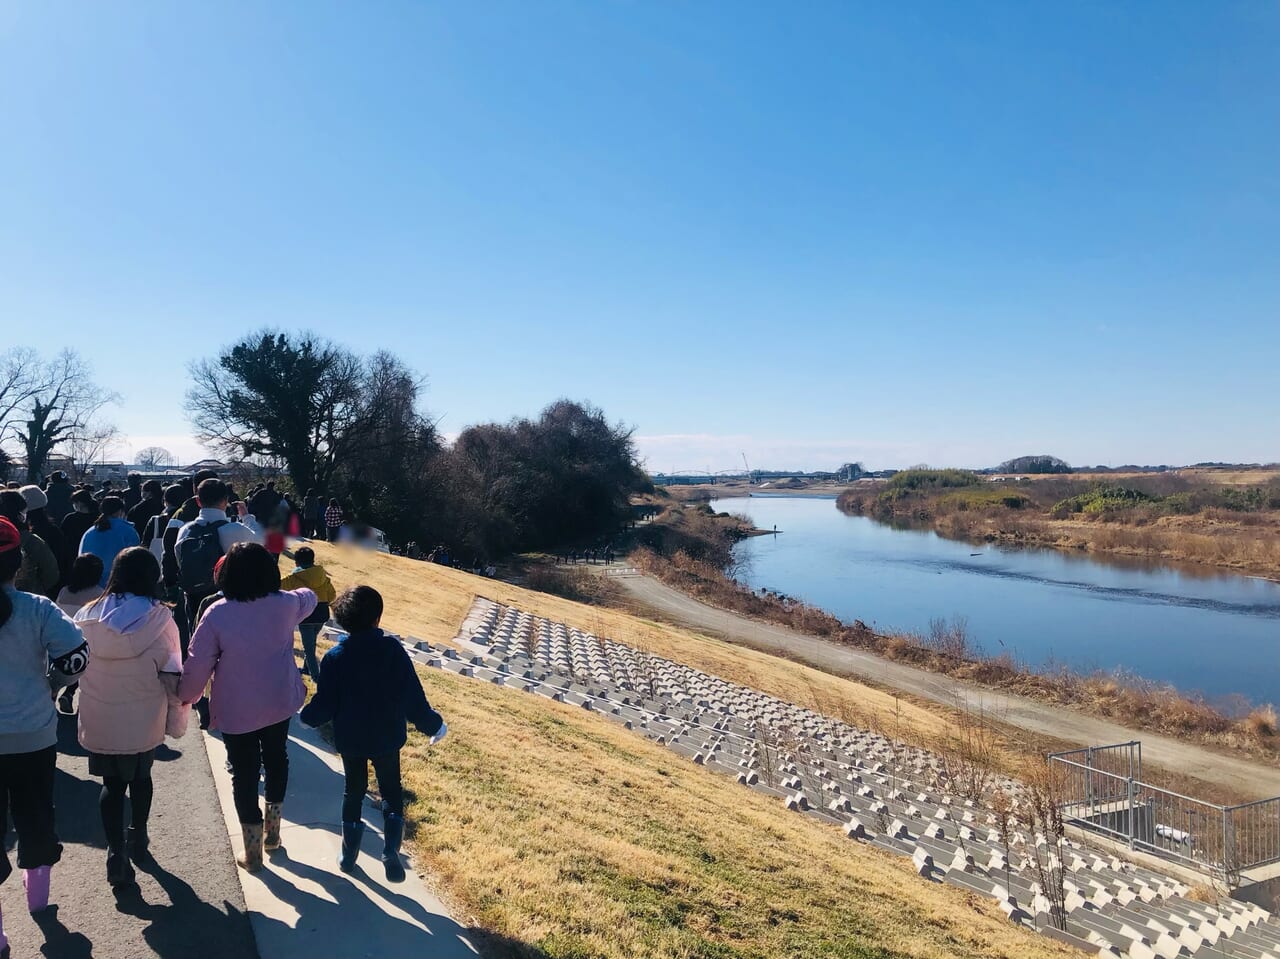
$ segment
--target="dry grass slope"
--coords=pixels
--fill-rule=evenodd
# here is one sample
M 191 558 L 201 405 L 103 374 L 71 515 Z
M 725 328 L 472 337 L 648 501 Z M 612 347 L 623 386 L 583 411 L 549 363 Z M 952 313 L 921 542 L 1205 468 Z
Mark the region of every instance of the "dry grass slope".
M 415 852 L 441 881 L 443 893 L 504 945 L 496 949 L 530 957 L 662 957 L 1010 957 L 1067 956 L 1074 952 L 1007 924 L 990 903 L 915 878 L 906 861 L 845 839 L 837 832 L 691 764 L 594 714 L 435 671 L 423 671 L 429 697 L 451 722 L 447 746 L 429 749 L 414 735 L 404 757 Z M 796 666 L 625 617 L 412 561 L 320 547 L 316 550 L 338 585 L 370 582 L 388 599 L 387 626 L 432 641 L 451 639 L 475 592 L 704 666 L 732 666 L 782 690 L 807 691 L 810 678 L 842 682 Z

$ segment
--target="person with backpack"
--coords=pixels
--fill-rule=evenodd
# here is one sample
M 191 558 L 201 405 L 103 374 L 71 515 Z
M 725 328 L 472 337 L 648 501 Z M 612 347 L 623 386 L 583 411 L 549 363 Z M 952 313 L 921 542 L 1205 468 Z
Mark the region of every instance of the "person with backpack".
M 93 553 L 103 560 L 104 572 L 100 585 L 105 587 L 111 566 L 120 552 L 139 543 L 138 533 L 124 517 L 126 504 L 118 497 L 106 496 L 100 504 L 101 512 L 93 527 L 86 531 L 79 545 L 79 553 Z
M 319 665 L 316 656 L 316 648 L 319 632 L 330 617 L 330 605 L 336 597 L 336 591 L 328 574 L 322 566 L 316 565 L 314 551 L 309 547 L 300 547 L 294 552 L 295 570 L 282 580 L 281 588 L 287 590 L 307 587 L 317 595 L 316 609 L 298 626 L 303 648 L 306 674 L 314 681 L 319 679 Z
M 266 533 L 242 502 L 237 502 L 238 522 L 226 519 L 230 493 L 226 484 L 216 479 L 205 479 L 195 492 L 200 506 L 199 516 L 181 527 L 175 539 L 174 550 L 180 583 L 185 596 L 189 620 L 193 622 L 202 599 L 216 591 L 213 574 L 216 561 L 238 543 L 262 543 Z
M 406 875 L 399 854 L 404 828 L 400 752 L 407 740 L 407 722 L 412 722 L 434 745 L 444 738 L 448 729 L 442 717 L 431 708 L 411 659 L 398 639 L 384 634 L 380 628 L 384 600 L 373 587 L 358 586 L 345 590 L 333 605 L 334 616 L 348 636 L 323 657 L 317 690 L 298 718 L 313 728 L 332 721 L 335 746 L 342 758 L 345 780 L 342 813 L 341 871 L 350 872 L 354 870 L 364 828 L 361 811 L 368 784 L 368 767 L 372 762 L 383 801 L 384 847 L 381 857 L 388 882 L 402 882 Z
M 314 610 L 317 596 L 308 588 L 282 592 L 279 565 L 260 543 L 242 542 L 232 545 L 216 578 L 224 597 L 210 605 L 193 633 L 190 653 L 178 688 L 181 701 L 194 702 L 212 678 L 210 726 L 221 731 L 232 770 L 233 800 L 244 838 L 244 855 L 237 863 L 250 872 L 263 868 L 263 851 L 280 847 L 282 806 L 288 785 L 288 723 L 305 698 L 305 688 L 295 663 L 293 634 L 296 626 Z M 265 772 L 266 817 L 259 803 L 259 777 Z
M 243 502 L 237 502 L 239 520 L 235 522 L 226 519 L 230 493 L 227 485 L 214 477 L 201 482 L 195 494 L 201 509 L 196 518 L 181 527 L 173 539 L 178 582 L 183 598 L 184 611 L 190 634 L 194 634 L 200 606 L 203 600 L 217 591 L 214 574 L 217 561 L 239 543 L 263 543 L 264 532 L 252 515 L 248 515 Z M 194 704 L 202 730 L 210 727 L 209 700 L 201 695 Z M 184 661 L 189 652 L 189 639 L 184 651 Z
M 88 648 L 78 627 L 49 599 L 16 590 L 14 582 L 22 563 L 20 532 L 8 519 L 0 519 L 0 833 L 6 830 L 10 814 L 18 836 L 17 865 L 22 871 L 28 909 L 35 914 L 49 905 L 51 867 L 60 860 L 62 849 L 55 827 L 54 792 L 58 719 L 51 696 L 83 672 L 88 660 Z M 0 842 L 0 884 L 13 872 L 6 843 Z M 0 915 L 0 956 L 9 950 Z
M 104 779 L 99 802 L 107 849 L 106 869 L 108 884 L 116 886 L 134 881 L 133 861 L 145 867 L 151 862 L 147 829 L 153 793 L 151 770 L 156 749 L 164 740 L 171 698 L 175 701 L 181 668 L 178 629 L 167 607 L 159 599 L 161 567 L 149 551 L 137 546 L 121 552 L 115 559 L 104 595 L 81 609 L 75 617 L 89 647 L 90 661 L 80 680 L 79 741 L 89 754 L 89 773 Z M 126 793 L 131 805 L 127 845 L 123 819 Z

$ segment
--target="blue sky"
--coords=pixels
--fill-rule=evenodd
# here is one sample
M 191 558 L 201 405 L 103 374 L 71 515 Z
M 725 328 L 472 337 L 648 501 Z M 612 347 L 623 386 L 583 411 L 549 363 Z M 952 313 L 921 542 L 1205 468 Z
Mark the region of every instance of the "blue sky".
M 124 401 L 111 414 L 135 448 L 155 442 L 193 453 L 182 405 L 186 363 L 261 325 L 310 328 L 359 349 L 391 348 L 430 377 L 427 404 L 451 433 L 471 423 L 532 413 L 560 395 L 589 399 L 635 427 L 651 470 L 736 466 L 825 469 L 845 461 L 985 465 L 1019 453 L 1051 452 L 1078 463 L 1280 460 L 1275 381 L 1280 337 L 1280 6 L 1267 2 L 879 3 L 601 3 L 7 3 L 0 13 L 0 313 L 13 345 L 79 348 Z

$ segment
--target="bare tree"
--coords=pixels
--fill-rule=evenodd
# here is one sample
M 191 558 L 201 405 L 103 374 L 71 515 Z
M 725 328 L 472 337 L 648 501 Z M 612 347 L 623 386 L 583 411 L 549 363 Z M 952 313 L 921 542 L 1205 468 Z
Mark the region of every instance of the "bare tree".
M 101 462 L 109 449 L 113 447 L 119 438 L 119 432 L 114 425 L 107 423 L 92 423 L 76 431 L 69 437 L 66 444 L 74 468 L 81 477 L 90 470 L 95 462 Z
M 172 453 L 167 449 L 156 446 L 149 446 L 135 453 L 135 463 L 145 472 L 156 472 L 175 465 L 176 461 Z
M 17 415 L 29 405 L 33 397 L 38 394 L 43 385 L 44 366 L 35 351 L 29 348 L 12 348 L 0 354 L 0 445 L 7 441 L 19 426 Z
M 89 365 L 75 351 L 65 350 L 51 361 L 39 367 L 36 384 L 29 393 L 23 411 L 25 415 L 24 428 L 15 431 L 25 450 L 27 458 L 27 481 L 33 483 L 38 481 L 51 454 L 58 446 L 101 429 L 94 421 L 104 406 L 119 399 L 115 394 L 105 391 L 93 381 Z

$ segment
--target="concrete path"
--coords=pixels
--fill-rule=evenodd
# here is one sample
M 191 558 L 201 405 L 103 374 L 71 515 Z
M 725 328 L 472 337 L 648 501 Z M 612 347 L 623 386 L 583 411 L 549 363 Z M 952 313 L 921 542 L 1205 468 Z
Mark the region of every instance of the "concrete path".
M 170 959 L 254 959 L 254 941 L 201 734 L 194 726 L 182 740 L 170 740 L 158 751 L 153 773 L 155 788 L 151 821 L 152 851 L 158 865 L 147 873 L 138 872 L 138 885 L 113 891 L 105 881 L 105 843 L 98 808 L 100 781 L 88 775 L 86 755 L 77 742 L 74 717 L 60 718 L 58 770 L 55 787 L 57 825 L 64 847 L 63 860 L 53 869 L 51 908 L 33 918 L 27 911 L 18 872 L 0 887 L 6 931 L 14 959 L 138 959 L 149 955 Z M 12 851 L 13 830 L 6 837 Z
M 1147 731 L 1131 729 L 1112 722 L 1019 696 L 988 689 L 879 657 L 873 653 L 848 647 L 707 605 L 650 576 L 618 576 L 616 582 L 639 609 L 676 624 L 738 644 L 805 663 L 829 673 L 866 680 L 929 700 L 995 716 L 1008 725 L 1083 745 L 1098 745 L 1141 739 L 1144 761 L 1204 780 L 1223 784 L 1243 795 L 1264 798 L 1280 795 L 1280 768 L 1260 764 Z
M 268 854 L 267 867 L 255 875 L 237 869 L 260 959 L 322 959 L 326 957 L 396 959 L 419 956 L 434 959 L 473 959 L 477 952 L 467 939 L 467 930 L 449 917 L 446 909 L 409 864 L 408 879 L 399 885 L 387 884 L 379 857 L 382 849 L 381 815 L 367 799 L 365 809 L 366 830 L 357 872 L 349 876 L 339 872 L 336 862 L 340 845 L 340 810 L 343 782 L 340 760 L 316 732 L 293 720 L 289 745 L 290 779 L 284 808 L 283 849 Z M 231 798 L 231 779 L 225 768 L 225 749 L 215 733 L 205 739 L 223 813 L 223 832 L 238 855 L 244 847 Z

